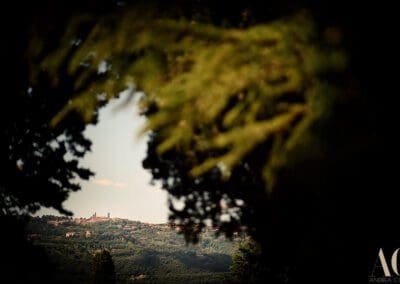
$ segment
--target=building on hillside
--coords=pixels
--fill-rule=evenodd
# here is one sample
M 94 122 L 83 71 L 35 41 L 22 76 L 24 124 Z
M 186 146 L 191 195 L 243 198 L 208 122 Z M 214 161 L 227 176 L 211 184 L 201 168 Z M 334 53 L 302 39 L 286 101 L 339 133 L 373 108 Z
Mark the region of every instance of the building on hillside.
M 74 236 L 77 234 L 74 232 L 67 232 L 65 236 L 67 237 L 65 238 L 69 238 Z
M 179 233 L 183 231 L 183 230 L 182 226 L 176 226 L 174 227 L 175 231 Z
M 85 233 L 85 237 L 87 238 L 91 237 L 92 233 L 91 235 L 91 231 L 87 230 Z
M 57 220 L 49 220 L 51 221 L 47 221 L 47 224 L 53 225 L 53 226 L 57 227 L 59 224 Z
M 77 218 L 73 219 L 73 222 L 77 224 L 80 224 L 84 222 L 86 220 L 84 218 L 80 217 L 81 218 Z

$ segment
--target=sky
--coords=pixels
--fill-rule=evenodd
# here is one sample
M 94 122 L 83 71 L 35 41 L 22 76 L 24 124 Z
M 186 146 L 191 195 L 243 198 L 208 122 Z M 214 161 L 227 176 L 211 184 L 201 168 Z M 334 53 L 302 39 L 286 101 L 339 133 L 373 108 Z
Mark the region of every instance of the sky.
M 89 217 L 95 212 L 100 216 L 106 216 L 109 212 L 111 216 L 152 223 L 162 223 L 167 222 L 168 217 L 167 196 L 166 192 L 160 189 L 159 185 L 150 185 L 151 174 L 142 168 L 142 161 L 146 155 L 147 143 L 147 136 L 138 136 L 146 120 L 139 115 L 137 106 L 134 100 L 127 105 L 123 105 L 126 94 L 113 100 L 100 111 L 99 121 L 97 125 L 89 125 L 85 131 L 85 135 L 92 141 L 92 151 L 87 154 L 81 162 L 81 166 L 87 167 L 97 174 L 88 181 L 81 181 L 82 189 L 75 193 L 71 193 L 69 198 L 64 203 L 64 207 L 74 213 L 74 217 Z M 45 208 L 39 211 L 37 215 L 53 214 L 58 215 L 56 210 Z

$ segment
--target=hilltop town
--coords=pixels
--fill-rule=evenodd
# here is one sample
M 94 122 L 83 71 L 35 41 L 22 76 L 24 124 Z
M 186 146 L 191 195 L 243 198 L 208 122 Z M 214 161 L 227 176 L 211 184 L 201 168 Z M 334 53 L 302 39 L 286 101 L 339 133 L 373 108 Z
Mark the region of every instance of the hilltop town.
M 66 217 L 48 216 L 46 216 L 52 218 L 46 222 L 49 224 L 51 224 L 55 226 L 68 222 L 73 222 L 77 224 L 88 224 L 107 221 L 112 221 L 116 222 L 124 220 L 128 220 L 127 219 L 117 218 L 112 218 L 110 217 L 110 213 L 107 213 L 107 217 L 103 216 L 97 216 L 97 215 L 96 211 L 91 217 L 87 218 L 70 218 Z
M 131 221 L 127 219 L 115 217 L 111 218 L 109 213 L 105 216 L 98 216 L 96 212 L 88 218 L 71 218 L 67 217 L 47 216 L 42 216 L 46 223 L 55 227 L 59 227 L 61 225 L 67 226 L 72 224 L 81 225 L 85 225 L 94 224 L 102 222 L 110 222 L 114 224 L 116 228 L 121 230 L 128 231 L 134 231 L 139 225 L 160 230 L 169 230 L 173 229 L 179 233 L 182 229 L 178 226 L 171 227 L 170 225 L 166 224 L 161 224 L 143 223 L 135 221 Z M 68 238 L 77 236 L 79 234 L 75 231 L 69 231 L 65 233 L 65 237 Z M 92 237 L 92 231 L 86 230 L 83 235 L 86 237 Z M 38 238 L 38 234 L 31 234 L 27 236 L 29 239 L 33 239 Z
M 67 225 L 72 223 L 79 225 L 85 225 L 94 224 L 102 222 L 110 222 L 114 224 L 116 228 L 127 231 L 134 231 L 138 226 L 143 226 L 160 230 L 174 230 L 178 233 L 182 231 L 182 227 L 178 225 L 162 224 L 156 224 L 144 222 L 132 221 L 128 219 L 121 218 L 115 217 L 111 218 L 110 213 L 107 213 L 107 216 L 98 216 L 96 212 L 88 218 L 72 218 L 68 217 L 48 216 L 41 217 L 50 225 L 57 227 L 63 224 Z M 216 233 L 218 230 L 211 227 L 207 227 L 202 230 L 206 233 Z M 70 231 L 65 233 L 65 237 L 69 238 L 77 235 L 76 231 Z M 93 233 L 89 230 L 86 230 L 84 234 L 86 238 L 87 237 L 91 237 Z M 236 232 L 235 237 L 239 236 Z M 32 236 L 28 237 L 32 239 Z

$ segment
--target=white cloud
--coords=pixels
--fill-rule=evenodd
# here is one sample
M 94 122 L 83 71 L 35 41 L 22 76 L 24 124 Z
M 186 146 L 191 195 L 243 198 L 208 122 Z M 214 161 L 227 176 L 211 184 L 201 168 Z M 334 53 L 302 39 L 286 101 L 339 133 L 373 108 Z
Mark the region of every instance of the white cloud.
M 127 186 L 127 184 L 126 183 L 118 182 L 113 181 L 109 179 L 97 179 L 92 182 L 100 186 L 106 187 L 121 188 L 126 188 Z
M 126 188 L 127 186 L 127 184 L 126 183 L 116 182 L 113 184 L 114 187 L 119 188 Z

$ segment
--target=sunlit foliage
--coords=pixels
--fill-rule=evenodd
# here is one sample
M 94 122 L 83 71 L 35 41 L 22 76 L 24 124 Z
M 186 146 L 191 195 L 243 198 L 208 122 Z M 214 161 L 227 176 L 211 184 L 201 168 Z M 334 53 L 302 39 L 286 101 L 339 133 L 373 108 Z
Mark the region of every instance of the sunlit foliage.
M 337 49 L 327 48 L 316 44 L 317 35 L 311 17 L 304 12 L 264 25 L 258 25 L 247 29 L 223 28 L 183 20 L 149 19 L 149 15 L 141 15 L 132 11 L 98 21 L 85 38 L 77 38 L 76 29 L 85 17 L 77 17 L 67 30 L 62 40 L 61 48 L 45 57 L 40 66 L 57 82 L 59 65 L 73 50 L 73 55 L 68 63 L 68 73 L 76 75 L 75 83 L 76 97 L 52 120 L 55 125 L 71 110 L 80 112 L 86 121 L 90 121 L 99 102 L 115 96 L 124 89 L 145 91 L 146 95 L 142 102 L 142 110 L 147 113 L 149 118 L 146 130 L 157 132 L 159 136 L 157 152 L 161 154 L 172 149 L 178 149 L 188 157 L 192 164 L 189 174 L 195 178 L 216 167 L 221 170 L 223 178 L 228 179 L 232 169 L 242 161 L 258 145 L 266 141 L 272 141 L 272 150 L 265 158 L 264 177 L 270 191 L 273 186 L 274 177 L 273 170 L 286 162 L 286 156 L 303 138 L 307 125 L 321 113 L 321 102 L 329 100 L 331 95 L 322 76 L 345 69 L 346 62 L 344 54 Z M 32 56 L 40 52 L 40 42 L 32 45 Z M 214 155 L 200 158 L 201 154 L 213 151 Z

